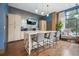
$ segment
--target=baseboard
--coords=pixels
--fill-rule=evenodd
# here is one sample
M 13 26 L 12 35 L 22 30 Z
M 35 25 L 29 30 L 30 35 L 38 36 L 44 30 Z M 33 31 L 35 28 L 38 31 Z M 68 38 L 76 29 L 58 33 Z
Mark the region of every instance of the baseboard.
M 13 42 L 23 41 L 25 39 L 19 39 L 21 40 L 17 40 L 8 42 L 9 43 L 15 43 Z
M 0 54 L 4 54 L 5 53 L 5 49 L 0 49 Z

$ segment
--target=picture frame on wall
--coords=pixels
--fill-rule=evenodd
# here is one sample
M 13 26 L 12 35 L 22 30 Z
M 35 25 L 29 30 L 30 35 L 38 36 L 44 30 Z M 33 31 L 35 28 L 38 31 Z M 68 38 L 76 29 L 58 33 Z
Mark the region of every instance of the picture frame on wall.
M 22 20 L 21 31 L 26 31 L 32 29 L 36 30 L 38 26 L 38 20 L 36 18 L 30 17 L 29 18 Z

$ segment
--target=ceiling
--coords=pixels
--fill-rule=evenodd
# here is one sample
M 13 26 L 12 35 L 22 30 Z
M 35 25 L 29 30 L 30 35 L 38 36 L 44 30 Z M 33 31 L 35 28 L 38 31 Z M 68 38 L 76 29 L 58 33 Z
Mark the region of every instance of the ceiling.
M 17 8 L 23 10 L 33 13 L 40 15 L 44 15 L 43 16 L 49 13 L 55 12 L 56 11 L 57 12 L 68 9 L 69 8 L 76 6 L 75 5 L 75 3 L 9 3 L 9 6 Z M 41 14 L 42 10 L 44 13 L 45 14 Z M 47 6 L 48 4 L 48 8 Z M 36 11 L 35 12 L 35 10 L 36 10 Z

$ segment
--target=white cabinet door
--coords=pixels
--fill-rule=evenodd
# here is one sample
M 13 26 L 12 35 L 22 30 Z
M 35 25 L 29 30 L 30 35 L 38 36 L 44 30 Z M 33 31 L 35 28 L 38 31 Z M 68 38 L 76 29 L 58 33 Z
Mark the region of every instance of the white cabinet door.
M 14 18 L 15 18 L 13 14 L 8 14 L 8 25 L 14 25 Z
M 16 26 L 14 30 L 15 41 L 16 40 L 20 40 L 21 38 L 21 34 L 20 27 L 18 26 Z
M 19 26 L 20 28 L 21 24 L 21 20 L 22 20 L 20 15 L 15 15 L 15 26 Z
M 14 15 L 12 14 L 8 14 L 8 42 L 13 41 L 14 41 Z
M 46 21 L 44 20 L 40 20 L 39 26 L 41 31 L 45 31 L 46 29 Z
M 13 41 L 14 41 L 14 25 L 8 25 L 8 42 Z
M 15 15 L 15 25 L 14 23 L 15 27 L 14 29 L 16 30 L 14 32 L 15 40 L 20 40 L 21 38 L 21 16 L 19 15 Z

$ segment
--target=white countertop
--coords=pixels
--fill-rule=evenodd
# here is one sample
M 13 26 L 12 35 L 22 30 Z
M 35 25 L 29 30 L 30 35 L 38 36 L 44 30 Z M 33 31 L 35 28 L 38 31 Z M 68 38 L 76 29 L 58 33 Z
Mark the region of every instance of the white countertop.
M 25 33 L 33 34 L 36 33 L 46 33 L 53 32 L 57 32 L 55 31 L 41 31 L 37 30 L 39 31 L 25 31 Z

